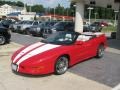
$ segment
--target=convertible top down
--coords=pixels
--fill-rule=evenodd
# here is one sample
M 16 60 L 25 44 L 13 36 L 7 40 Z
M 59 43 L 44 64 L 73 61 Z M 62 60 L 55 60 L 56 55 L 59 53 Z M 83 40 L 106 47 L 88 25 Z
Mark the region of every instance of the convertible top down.
M 77 63 L 88 59 L 95 56 L 99 58 L 103 57 L 104 53 L 104 49 L 106 48 L 106 38 L 104 34 L 100 33 L 89 33 L 91 32 L 81 34 L 76 32 L 57 32 L 46 39 L 31 45 L 27 46 L 24 47 L 16 51 L 11 58 L 12 62 L 11 66 L 13 71 L 21 73 L 28 74 L 36 75 L 52 73 L 59 74 L 59 75 L 65 73 L 69 67 Z

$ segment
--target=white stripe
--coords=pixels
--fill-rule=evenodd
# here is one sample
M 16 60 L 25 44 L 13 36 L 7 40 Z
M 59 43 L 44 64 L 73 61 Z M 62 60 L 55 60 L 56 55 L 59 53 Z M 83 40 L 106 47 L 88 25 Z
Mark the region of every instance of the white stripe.
M 120 90 L 120 84 L 117 85 L 117 86 L 112 89 L 113 90 Z
M 29 46 L 23 50 L 17 55 L 13 61 L 13 63 L 19 58 L 26 53 L 31 50 L 43 44 L 44 43 L 39 42 L 34 44 L 33 44 Z
M 17 63 L 18 66 L 21 62 L 22 62 L 29 58 L 41 53 L 47 51 L 51 49 L 53 49 L 57 47 L 60 47 L 60 45 L 57 45 L 47 44 L 34 50 L 29 53 L 21 58 Z

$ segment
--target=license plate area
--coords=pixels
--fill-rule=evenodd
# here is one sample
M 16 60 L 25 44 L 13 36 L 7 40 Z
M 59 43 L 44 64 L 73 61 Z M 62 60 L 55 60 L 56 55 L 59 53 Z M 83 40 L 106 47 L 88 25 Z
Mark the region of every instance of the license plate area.
M 17 71 L 18 65 L 14 64 L 11 64 L 12 70 Z

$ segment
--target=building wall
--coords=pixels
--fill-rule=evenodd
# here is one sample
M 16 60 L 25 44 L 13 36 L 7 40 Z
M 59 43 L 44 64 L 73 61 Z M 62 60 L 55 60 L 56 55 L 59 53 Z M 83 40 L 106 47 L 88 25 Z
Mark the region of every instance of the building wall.
M 96 6 L 105 7 L 106 9 L 107 5 L 112 5 L 112 7 L 111 8 L 115 10 L 118 10 L 119 8 L 119 3 L 115 3 L 115 1 L 120 2 L 120 0 L 69 0 L 72 1 L 77 2 L 84 1 L 84 3 L 89 5 L 91 3 L 89 2 L 95 1 L 95 4 Z
M 12 13 L 17 12 L 25 12 L 25 9 L 23 7 L 11 6 L 7 4 L 0 6 L 0 15 L 3 16 L 8 16 L 6 15 Z
M 18 19 L 21 20 L 34 20 L 35 14 L 20 14 L 19 16 L 18 14 Z

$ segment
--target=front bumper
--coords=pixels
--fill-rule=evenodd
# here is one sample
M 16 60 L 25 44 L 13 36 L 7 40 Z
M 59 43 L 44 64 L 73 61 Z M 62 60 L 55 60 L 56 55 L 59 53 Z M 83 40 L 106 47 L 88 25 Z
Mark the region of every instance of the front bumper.
M 15 64 L 12 63 L 11 66 L 13 72 L 24 74 L 33 75 L 42 75 L 52 73 L 54 71 L 51 71 L 52 69 L 46 66 L 32 67 L 28 67 L 20 66 L 19 64 L 19 66 Z
M 11 67 L 13 71 L 17 71 L 18 67 L 18 65 L 12 63 L 11 66 Z

